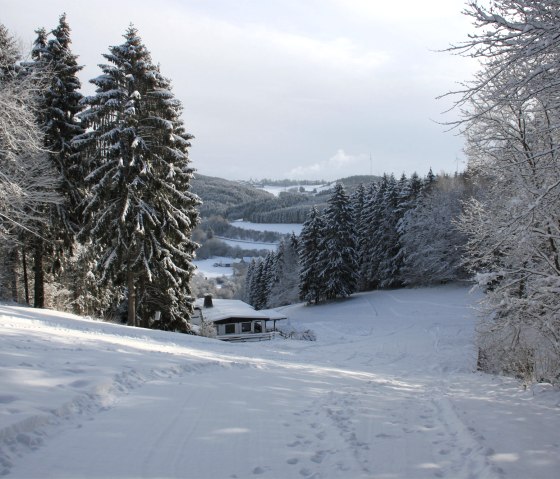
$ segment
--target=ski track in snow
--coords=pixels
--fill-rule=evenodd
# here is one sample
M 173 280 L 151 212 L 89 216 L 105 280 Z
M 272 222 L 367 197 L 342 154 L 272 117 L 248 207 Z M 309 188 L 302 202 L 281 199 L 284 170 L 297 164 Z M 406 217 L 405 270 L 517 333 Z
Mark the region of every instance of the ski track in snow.
M 349 300 L 313 307 L 298 305 L 283 308 L 297 328 L 311 328 L 317 335 L 317 342 L 275 340 L 264 343 L 231 344 L 200 338 L 131 328 L 81 319 L 60 313 L 0 305 L 0 473 L 16 478 L 103 477 L 128 478 L 134 477 L 245 478 L 377 478 L 382 479 L 433 478 L 463 479 L 560 478 L 560 395 L 546 387 L 523 391 L 514 380 L 474 373 L 475 355 L 472 341 L 474 326 L 473 299 L 464 287 L 447 287 L 357 294 Z

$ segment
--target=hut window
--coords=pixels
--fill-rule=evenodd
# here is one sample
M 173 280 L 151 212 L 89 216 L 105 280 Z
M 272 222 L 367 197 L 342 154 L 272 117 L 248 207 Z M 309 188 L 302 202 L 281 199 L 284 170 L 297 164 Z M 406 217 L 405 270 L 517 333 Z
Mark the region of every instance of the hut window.
M 251 332 L 251 323 L 249 322 L 244 322 L 242 323 L 241 324 L 241 332 L 244 333 Z
M 225 334 L 234 334 L 235 332 L 235 324 L 225 324 Z

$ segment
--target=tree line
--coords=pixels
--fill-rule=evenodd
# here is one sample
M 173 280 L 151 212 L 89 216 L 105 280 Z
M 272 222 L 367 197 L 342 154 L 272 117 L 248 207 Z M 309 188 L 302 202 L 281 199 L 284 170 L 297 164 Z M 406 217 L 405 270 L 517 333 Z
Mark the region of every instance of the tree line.
M 56 28 L 48 32 L 43 28 L 38 29 L 29 61 L 22 61 L 14 39 L 4 26 L 0 27 L 0 245 L 3 260 L 0 266 L 2 297 L 44 308 L 46 303 L 83 314 L 106 315 L 125 312 L 128 324 L 187 332 L 192 306 L 189 283 L 194 269 L 192 261 L 196 245 L 191 238 L 191 231 L 199 222 L 197 208 L 201 201 L 189 190 L 193 173 L 188 155 L 192 135 L 187 132 L 181 118 L 182 105 L 173 95 L 170 79 L 163 76 L 133 25 L 125 31 L 123 44 L 109 47 L 100 75 L 90 81 L 97 87 L 94 95 L 83 97 L 77 73 L 82 69 L 71 49 L 70 28 L 64 14 Z M 29 288 L 31 268 L 33 275 L 33 291 Z
M 349 196 L 341 183 L 336 185 L 324 209 L 313 207 L 309 213 L 299 237 L 293 236 L 282 242 L 277 252 L 269 252 L 265 258 L 253 261 L 249 267 L 246 280 L 246 300 L 257 308 L 274 307 L 302 300 L 312 304 L 350 296 L 353 292 L 416 285 L 440 284 L 466 278 L 467 273 L 461 261 L 467 239 L 457 226 L 462 210 L 462 202 L 466 200 L 470 191 L 468 178 L 464 174 L 435 176 L 431 171 L 423 180 L 414 174 L 408 179 L 404 173 L 398 181 L 393 175 L 384 175 L 380 181 L 367 186 L 361 185 Z

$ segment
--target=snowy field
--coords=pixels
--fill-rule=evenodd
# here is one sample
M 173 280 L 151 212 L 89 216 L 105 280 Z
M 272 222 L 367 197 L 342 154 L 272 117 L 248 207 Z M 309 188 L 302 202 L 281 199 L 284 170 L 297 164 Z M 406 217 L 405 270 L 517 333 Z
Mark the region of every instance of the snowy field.
M 239 220 L 231 222 L 232 226 L 240 228 L 249 230 L 262 231 L 266 231 L 275 232 L 283 234 L 291 234 L 293 231 L 296 235 L 300 235 L 302 228 L 303 224 L 292 223 L 288 224 L 276 223 L 256 223 L 245 221 Z
M 543 385 L 524 390 L 515 380 L 474 373 L 476 355 L 472 344 L 474 317 L 471 305 L 475 300 L 465 287 L 449 287 L 361 293 L 346 301 L 315 307 L 297 305 L 284 308 L 293 327 L 315 331 L 317 342 L 276 339 L 261 343 L 230 344 L 214 340 L 102 323 L 50 311 L 0 305 L 0 472 L 14 478 L 152 478 L 235 479 L 256 478 L 499 479 L 560 478 L 560 395 Z
M 260 250 L 277 251 L 278 243 L 257 242 L 251 240 L 233 239 L 222 237 L 223 236 L 214 235 L 214 238 L 220 239 L 222 241 L 232 247 L 238 247 L 245 250 Z
M 233 276 L 233 267 L 224 265 L 229 264 L 233 264 L 241 261 L 240 259 L 236 259 L 229 257 L 215 257 L 202 260 L 197 260 L 193 262 L 197 269 L 197 274 L 201 274 L 207 279 L 220 277 L 223 276 Z
M 323 191 L 332 187 L 333 186 L 332 182 L 327 184 L 319 185 L 311 185 L 307 184 L 295 185 L 287 187 L 271 185 L 265 185 L 261 187 L 256 187 L 257 189 L 261 189 L 278 197 L 281 192 L 293 191 L 297 191 L 303 187 L 304 191 L 309 192 L 319 192 Z

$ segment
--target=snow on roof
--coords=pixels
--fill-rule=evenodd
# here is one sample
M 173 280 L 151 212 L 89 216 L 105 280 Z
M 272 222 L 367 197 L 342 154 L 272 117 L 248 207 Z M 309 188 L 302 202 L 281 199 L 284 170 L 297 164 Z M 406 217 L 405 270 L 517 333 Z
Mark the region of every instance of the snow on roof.
M 224 320 L 230 318 L 246 318 L 267 320 L 270 319 L 269 315 L 261 311 L 257 311 L 250 305 L 239 300 L 221 299 L 212 299 L 213 305 L 212 307 L 204 307 L 204 298 L 198 298 L 195 302 L 195 306 L 200 308 L 205 321 L 214 322 Z
M 270 320 L 278 320 L 287 319 L 287 316 L 279 311 L 278 311 L 274 309 L 267 309 L 263 310 L 259 310 L 260 313 L 263 313 L 267 315 Z

